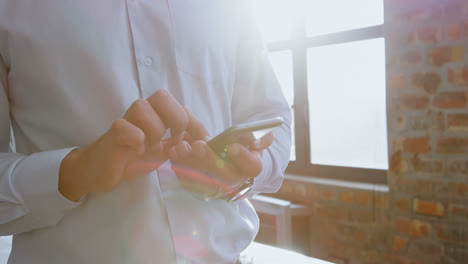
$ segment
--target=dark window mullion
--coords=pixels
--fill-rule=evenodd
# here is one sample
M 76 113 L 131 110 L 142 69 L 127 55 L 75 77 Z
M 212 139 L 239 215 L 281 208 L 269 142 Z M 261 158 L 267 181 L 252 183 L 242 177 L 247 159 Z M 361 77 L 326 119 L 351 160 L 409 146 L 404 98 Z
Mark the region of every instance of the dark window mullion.
M 307 48 L 337 44 L 350 42 L 383 37 L 383 25 L 379 25 L 375 26 L 362 28 L 346 31 L 333 33 L 311 37 L 306 37 L 305 40 Z M 284 41 L 279 41 L 268 43 L 268 51 L 278 51 L 290 49 L 294 49 L 295 42 L 290 40 L 282 40 Z
M 310 163 L 309 125 L 310 124 L 307 112 L 308 97 L 307 80 L 307 61 L 305 41 L 305 20 L 303 16 L 299 16 L 295 23 L 291 41 L 292 45 L 293 72 L 294 88 L 294 110 L 295 126 L 296 148 L 296 160 L 295 165 L 296 169 L 303 171 Z
M 370 39 L 378 38 L 383 37 L 383 25 L 374 26 L 346 31 L 317 36 L 311 37 L 306 38 L 306 46 L 309 48 L 337 44 Z

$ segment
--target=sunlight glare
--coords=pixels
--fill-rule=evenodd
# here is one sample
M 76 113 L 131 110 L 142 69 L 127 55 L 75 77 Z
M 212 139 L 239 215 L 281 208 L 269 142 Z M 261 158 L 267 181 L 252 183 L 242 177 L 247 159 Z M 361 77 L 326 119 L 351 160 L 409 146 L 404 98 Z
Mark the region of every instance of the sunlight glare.
M 290 39 L 292 30 L 292 26 L 294 15 L 294 6 L 291 0 L 253 0 L 253 14 L 258 27 L 263 37 L 264 42 L 267 43 L 277 41 Z

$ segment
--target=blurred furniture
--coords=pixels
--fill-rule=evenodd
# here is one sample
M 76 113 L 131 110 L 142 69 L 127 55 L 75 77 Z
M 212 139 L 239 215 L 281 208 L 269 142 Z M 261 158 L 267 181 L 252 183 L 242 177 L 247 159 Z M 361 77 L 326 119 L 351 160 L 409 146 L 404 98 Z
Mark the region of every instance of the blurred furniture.
M 309 208 L 303 205 L 295 204 L 288 201 L 260 195 L 257 195 L 250 199 L 250 200 L 258 214 L 260 219 L 260 229 L 256 239 L 257 242 L 287 249 L 292 249 L 297 252 L 307 254 L 309 250 L 309 222 L 311 213 Z

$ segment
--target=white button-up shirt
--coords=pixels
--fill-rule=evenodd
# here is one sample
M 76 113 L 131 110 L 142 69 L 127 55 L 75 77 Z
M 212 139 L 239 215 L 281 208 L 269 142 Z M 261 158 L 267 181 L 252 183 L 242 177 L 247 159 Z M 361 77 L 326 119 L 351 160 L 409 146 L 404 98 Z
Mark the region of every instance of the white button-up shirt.
M 0 0 L 0 149 L 0 235 L 14 235 L 9 263 L 77 263 L 233 263 L 254 237 L 258 229 L 258 217 L 247 199 L 232 203 L 219 200 L 202 201 L 195 198 L 181 187 L 169 164 L 146 176 L 123 183 L 108 193 L 90 193 L 77 203 L 70 202 L 57 191 L 59 164 L 72 148 L 87 145 L 104 133 L 115 119 L 122 117 L 127 108 L 138 98 L 147 98 L 159 89 L 168 89 L 181 104 L 185 105 L 205 124 L 212 137 L 234 124 L 282 115 L 286 121 L 284 126 L 275 130 L 275 142 L 263 155 L 264 170 L 255 180 L 253 193 L 277 191 L 282 181 L 282 174 L 288 162 L 290 139 L 290 111 L 274 75 L 245 5 L 236 0 L 87 0 L 75 1 L 53 0 Z M 11 126 L 14 135 L 17 153 L 8 153 Z

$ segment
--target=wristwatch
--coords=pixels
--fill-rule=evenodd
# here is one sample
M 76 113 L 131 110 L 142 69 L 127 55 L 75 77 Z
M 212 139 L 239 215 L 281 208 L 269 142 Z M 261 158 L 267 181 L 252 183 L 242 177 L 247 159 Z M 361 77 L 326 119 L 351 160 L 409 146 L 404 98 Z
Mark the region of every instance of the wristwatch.
M 233 202 L 238 200 L 245 196 L 252 188 L 252 187 L 254 183 L 254 178 L 249 178 L 247 181 L 238 188 L 232 192 L 223 196 L 219 197 L 219 198 L 228 202 Z

